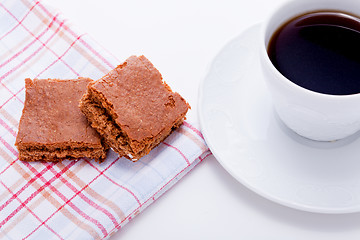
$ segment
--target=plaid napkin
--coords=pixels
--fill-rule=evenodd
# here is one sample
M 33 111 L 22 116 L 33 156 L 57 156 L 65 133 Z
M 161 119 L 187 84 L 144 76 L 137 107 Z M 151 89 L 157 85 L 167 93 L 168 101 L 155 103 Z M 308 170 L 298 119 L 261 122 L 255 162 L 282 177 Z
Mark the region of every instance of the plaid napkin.
M 85 159 L 55 163 L 24 162 L 18 161 L 18 152 L 14 145 L 25 96 L 24 78 L 74 78 L 81 76 L 98 79 L 121 62 L 101 48 L 87 35 L 73 30 L 65 19 L 56 12 L 38 1 L 26 0 L 1 0 L 0 5 L 0 156 L 0 239 L 102 239 L 107 238 L 154 201 L 195 166 L 210 154 L 200 131 L 188 121 L 148 155 L 135 163 L 117 156 L 114 152 L 110 151 L 109 156 L 105 162 L 101 164 Z

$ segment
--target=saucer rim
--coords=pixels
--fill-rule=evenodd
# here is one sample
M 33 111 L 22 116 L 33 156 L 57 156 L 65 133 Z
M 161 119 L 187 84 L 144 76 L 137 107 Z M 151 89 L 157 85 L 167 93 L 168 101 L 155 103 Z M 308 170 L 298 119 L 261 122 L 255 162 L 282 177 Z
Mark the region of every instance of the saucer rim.
M 198 90 L 198 98 L 197 105 L 198 109 L 197 113 L 199 120 L 201 130 L 205 140 L 208 146 L 215 158 L 226 171 L 237 181 L 253 192 L 271 201 L 286 207 L 302 211 L 314 213 L 329 214 L 345 214 L 356 213 L 360 212 L 360 205 L 357 207 L 342 207 L 336 208 L 315 206 L 308 204 L 299 203 L 287 200 L 280 197 L 277 197 L 251 185 L 249 182 L 244 179 L 229 166 L 226 160 L 224 160 L 220 157 L 219 150 L 214 146 L 212 141 L 208 135 L 208 130 L 205 126 L 204 120 L 204 114 L 202 114 L 204 95 L 203 91 L 206 81 L 215 62 L 218 58 L 224 51 L 228 47 L 235 42 L 242 36 L 253 29 L 253 31 L 260 33 L 261 29 L 261 23 L 257 23 L 246 28 L 242 31 L 236 36 L 227 42 L 217 53 L 212 59 L 203 78 L 201 79 Z M 260 64 L 260 61 L 257 62 Z

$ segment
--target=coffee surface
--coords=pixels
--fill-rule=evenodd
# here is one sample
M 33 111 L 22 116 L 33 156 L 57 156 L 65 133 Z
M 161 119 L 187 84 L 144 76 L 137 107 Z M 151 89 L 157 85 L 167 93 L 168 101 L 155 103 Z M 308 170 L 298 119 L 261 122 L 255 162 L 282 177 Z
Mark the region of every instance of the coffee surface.
M 360 19 L 345 13 L 333 12 L 315 12 L 302 15 L 292 19 L 283 24 L 273 35 L 270 40 L 268 47 L 268 54 L 273 64 L 283 75 L 296 84 L 310 90 L 321 93 L 336 95 L 346 95 L 360 93 Z

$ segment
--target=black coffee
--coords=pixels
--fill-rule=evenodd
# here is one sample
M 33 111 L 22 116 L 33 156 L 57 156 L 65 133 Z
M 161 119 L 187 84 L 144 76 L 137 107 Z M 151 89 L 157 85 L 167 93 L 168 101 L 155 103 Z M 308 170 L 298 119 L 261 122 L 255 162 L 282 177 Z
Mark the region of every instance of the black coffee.
M 299 16 L 290 20 L 284 24 L 275 32 L 270 40 L 268 47 L 268 54 L 273 64 L 283 75 L 296 84 L 301 86 L 307 89 L 321 93 L 337 95 L 344 95 L 360 93 L 360 19 L 356 17 L 343 13 L 335 12 L 315 12 Z

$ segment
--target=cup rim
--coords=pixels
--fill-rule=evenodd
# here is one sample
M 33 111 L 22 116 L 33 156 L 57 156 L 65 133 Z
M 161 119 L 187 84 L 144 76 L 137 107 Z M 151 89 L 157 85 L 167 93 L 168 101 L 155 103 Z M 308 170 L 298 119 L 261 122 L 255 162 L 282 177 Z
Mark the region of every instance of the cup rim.
M 270 23 L 270 21 L 274 16 L 277 13 L 288 5 L 299 1 L 295 0 L 290 0 L 278 5 L 278 6 L 268 13 L 264 21 L 261 25 L 260 33 L 261 43 L 260 49 L 261 57 L 272 72 L 272 73 L 276 75 L 277 79 L 278 79 L 287 86 L 302 92 L 307 95 L 315 97 L 321 97 L 330 100 L 336 99 L 337 100 L 342 99 L 346 100 L 350 98 L 360 98 L 360 93 L 351 94 L 343 95 L 338 95 L 322 93 L 307 89 L 294 83 L 278 71 L 271 61 L 268 54 L 265 40 L 266 38 L 266 33 Z M 320 10 L 323 11 L 327 10 L 331 11 L 336 11 L 343 12 L 336 9 L 325 8 Z M 284 19 L 279 26 L 287 21 L 289 19 Z M 295 14 L 291 17 L 295 17 L 299 14 Z M 304 11 L 304 13 L 311 12 L 309 11 Z M 271 35 L 273 35 L 273 31 Z M 313 10 L 316 11 L 316 9 Z M 360 15 L 359 18 L 360 20 Z

